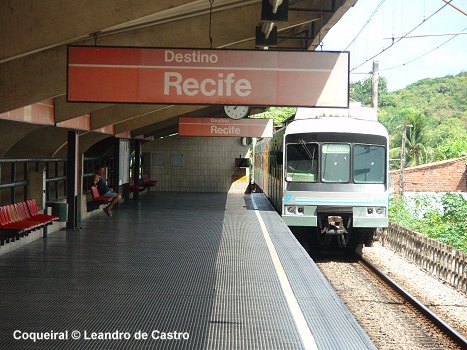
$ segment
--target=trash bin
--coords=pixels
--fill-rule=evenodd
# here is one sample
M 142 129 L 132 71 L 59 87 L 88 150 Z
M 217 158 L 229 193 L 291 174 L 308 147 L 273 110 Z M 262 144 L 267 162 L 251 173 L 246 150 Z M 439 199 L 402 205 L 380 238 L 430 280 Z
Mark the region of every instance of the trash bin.
M 52 215 L 60 217 L 59 218 L 58 222 L 66 222 L 68 217 L 68 204 L 63 202 L 53 202 L 48 204 L 52 209 Z

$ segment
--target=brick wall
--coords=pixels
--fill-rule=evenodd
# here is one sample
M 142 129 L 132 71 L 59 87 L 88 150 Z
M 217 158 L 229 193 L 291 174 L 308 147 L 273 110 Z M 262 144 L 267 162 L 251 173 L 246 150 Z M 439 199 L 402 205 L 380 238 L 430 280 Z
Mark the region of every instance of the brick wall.
M 434 163 L 426 164 L 410 168 L 406 168 L 404 172 L 405 182 L 404 190 L 407 192 L 467 192 L 466 163 L 467 157 L 463 157 Z M 395 192 L 399 192 L 399 186 L 400 170 L 395 171 L 391 171 L 390 175 L 393 180 Z

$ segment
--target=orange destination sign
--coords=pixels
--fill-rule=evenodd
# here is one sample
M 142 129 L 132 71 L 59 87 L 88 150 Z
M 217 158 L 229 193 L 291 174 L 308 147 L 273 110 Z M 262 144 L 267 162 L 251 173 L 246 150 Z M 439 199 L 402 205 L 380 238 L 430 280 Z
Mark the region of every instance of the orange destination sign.
M 240 50 L 151 48 L 68 46 L 68 70 L 67 93 L 68 101 L 83 102 L 188 104 L 219 104 L 273 106 L 348 107 L 349 63 L 349 52 L 282 51 L 262 50 Z
M 199 118 L 179 117 L 179 136 L 207 136 L 230 137 L 272 137 L 273 131 L 273 119 L 257 119 L 245 118 L 236 120 L 228 118 Z

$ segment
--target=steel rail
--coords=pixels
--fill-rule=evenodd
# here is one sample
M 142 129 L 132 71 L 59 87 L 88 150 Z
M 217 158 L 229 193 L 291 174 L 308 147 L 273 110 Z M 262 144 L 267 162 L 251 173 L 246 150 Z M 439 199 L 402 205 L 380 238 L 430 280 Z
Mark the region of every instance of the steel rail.
M 450 326 L 441 318 L 433 312 L 408 292 L 398 285 L 398 284 L 383 273 L 376 267 L 359 255 L 359 262 L 367 269 L 388 285 L 399 295 L 405 299 L 408 303 L 414 307 L 425 317 L 440 330 L 463 349 L 467 349 L 467 340 L 458 332 Z

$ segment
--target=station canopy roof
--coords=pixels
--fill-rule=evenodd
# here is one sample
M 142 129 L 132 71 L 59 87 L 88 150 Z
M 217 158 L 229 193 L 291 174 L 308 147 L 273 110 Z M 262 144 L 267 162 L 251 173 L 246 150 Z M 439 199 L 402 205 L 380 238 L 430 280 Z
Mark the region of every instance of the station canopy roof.
M 178 116 L 209 117 L 225 117 L 223 105 L 176 105 L 142 104 L 78 103 L 67 102 L 66 94 L 67 82 L 67 45 L 196 48 L 264 49 L 264 43 L 261 35 L 268 38 L 277 28 L 277 44 L 269 47 L 280 50 L 315 50 L 330 29 L 357 0 L 262 0 L 216 0 L 212 1 L 166 0 L 151 1 L 141 0 L 59 1 L 41 0 L 1 1 L 0 16 L 3 30 L 0 34 L 0 136 L 0 157 L 21 156 L 20 150 L 11 154 L 12 145 L 20 145 L 28 134 L 28 149 L 34 148 L 34 142 L 43 143 L 43 137 L 52 133 L 58 140 L 51 145 L 51 149 L 42 151 L 40 156 L 54 156 L 66 141 L 66 132 L 52 131 L 65 122 L 85 116 L 89 131 L 82 132 L 97 135 L 88 137 L 90 145 L 110 133 L 141 138 L 161 137 L 177 131 L 177 120 Z M 32 106 L 40 103 L 52 106 L 53 122 L 45 125 L 33 118 L 28 118 Z M 13 111 L 23 109 L 22 118 L 11 118 Z M 280 11 L 284 4 L 288 6 L 285 22 Z M 266 14 L 276 7 L 280 10 L 272 17 Z M 250 109 L 251 114 L 263 111 L 263 107 Z M 263 34 L 256 36 L 257 25 Z M 96 132 L 106 130 L 107 134 Z

